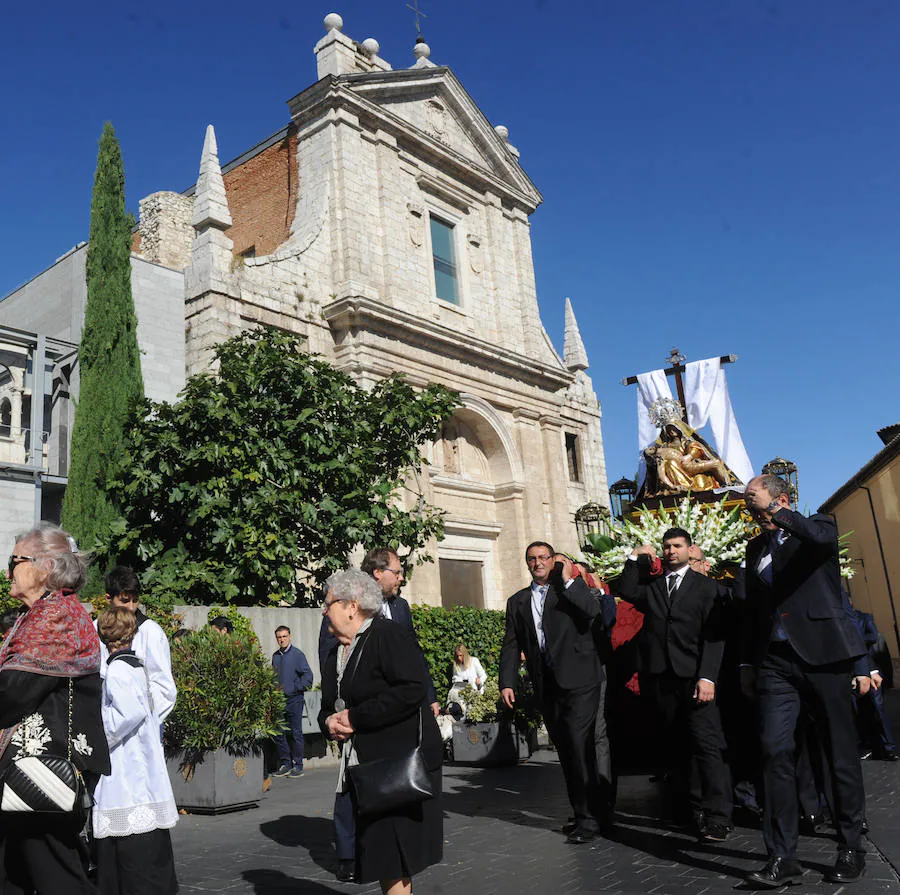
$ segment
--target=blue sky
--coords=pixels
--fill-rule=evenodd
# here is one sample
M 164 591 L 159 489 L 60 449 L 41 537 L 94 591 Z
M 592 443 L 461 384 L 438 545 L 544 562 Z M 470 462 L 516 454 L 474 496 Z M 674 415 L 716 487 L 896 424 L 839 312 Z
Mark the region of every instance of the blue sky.
M 777 454 L 796 460 L 800 469 L 801 503 L 813 509 L 879 450 L 875 429 L 899 421 L 895 352 L 900 274 L 900 118 L 898 114 L 900 4 L 890 0 L 598 0 L 566 3 L 456 0 L 420 0 L 433 62 L 450 65 L 493 124 L 505 124 L 545 202 L 532 218 L 534 258 L 543 322 L 561 351 L 564 297 L 571 296 L 592 364 L 590 372 L 603 407 L 609 481 L 635 472 L 636 396 L 618 383 L 626 375 L 660 367 L 673 344 L 692 360 L 735 352 L 741 359 L 728 369 L 729 385 L 745 443 L 756 468 Z M 285 101 L 315 80 L 313 49 L 327 11 L 341 12 L 349 37 L 379 39 L 382 56 L 397 68 L 413 63 L 414 21 L 403 0 L 339 0 L 333 5 L 256 2 L 123 4 L 100 0 L 75 6 L 52 0 L 37 7 L 20 3 L 7 10 L 0 42 L 0 83 L 6 84 L 0 162 L 7 175 L 0 206 L 4 250 L 0 295 L 10 292 L 86 236 L 97 141 L 105 119 L 115 124 L 125 159 L 129 208 L 156 189 L 186 189 L 196 178 L 205 126 L 215 124 L 222 161 L 236 156 L 288 122 Z

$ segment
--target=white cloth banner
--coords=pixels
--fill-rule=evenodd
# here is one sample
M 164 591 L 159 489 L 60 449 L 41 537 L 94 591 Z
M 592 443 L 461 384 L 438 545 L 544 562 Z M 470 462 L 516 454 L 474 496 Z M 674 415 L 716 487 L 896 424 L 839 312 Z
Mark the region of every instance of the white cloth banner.
M 660 431 L 649 417 L 649 408 L 657 400 L 661 398 L 672 398 L 672 393 L 665 372 L 661 369 L 637 375 L 638 434 L 639 442 L 639 461 L 637 483 L 639 490 L 642 485 L 646 476 L 646 460 L 642 452 L 656 441 Z
M 685 370 L 685 390 L 687 419 L 688 425 L 698 431 L 709 422 L 718 455 L 743 483 L 747 484 L 753 476 L 753 470 L 739 431 L 727 387 L 725 373 L 718 358 L 687 363 Z

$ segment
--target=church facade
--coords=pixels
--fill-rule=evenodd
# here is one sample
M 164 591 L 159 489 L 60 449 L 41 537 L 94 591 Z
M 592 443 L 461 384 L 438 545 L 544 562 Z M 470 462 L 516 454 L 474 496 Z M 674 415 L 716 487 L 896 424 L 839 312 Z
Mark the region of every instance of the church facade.
M 213 126 L 207 129 L 196 187 L 184 194 L 161 192 L 143 199 L 133 249 L 142 262 L 182 274 L 186 375 L 208 368 L 213 345 L 245 329 L 261 325 L 278 327 L 304 338 L 307 346 L 364 385 L 400 371 L 415 385 L 438 381 L 460 392 L 462 405 L 435 444 L 426 446 L 427 466 L 405 498 L 421 488 L 427 501 L 446 510 L 446 537 L 430 550 L 438 561 L 418 568 L 408 588 L 411 601 L 498 608 L 525 579 L 524 548 L 533 539 L 548 539 L 561 549 L 576 550 L 575 509 L 590 500 L 609 505 L 599 407 L 587 369 L 587 357 L 570 303 L 566 308 L 566 343 L 561 358 L 540 322 L 528 220 L 541 201 L 503 127 L 491 125 L 449 68 L 433 64 L 427 44 L 417 43 L 411 68 L 393 70 L 372 38 L 359 43 L 344 35 L 339 15 L 325 18 L 326 34 L 315 47 L 318 81 L 288 102 L 290 120 L 284 128 L 224 167 L 220 165 Z

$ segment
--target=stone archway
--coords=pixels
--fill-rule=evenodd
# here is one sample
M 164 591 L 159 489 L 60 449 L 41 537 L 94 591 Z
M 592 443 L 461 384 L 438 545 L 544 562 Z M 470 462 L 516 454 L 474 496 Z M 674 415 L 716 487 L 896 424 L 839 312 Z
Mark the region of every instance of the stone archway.
M 501 608 L 510 586 L 512 562 L 522 546 L 522 497 L 524 490 L 521 460 L 510 432 L 503 418 L 490 404 L 472 395 L 461 394 L 462 405 L 444 427 L 441 436 L 433 445 L 431 477 L 432 501 L 445 511 L 445 538 L 437 547 L 438 581 L 434 581 L 443 606 L 470 605 L 482 608 Z

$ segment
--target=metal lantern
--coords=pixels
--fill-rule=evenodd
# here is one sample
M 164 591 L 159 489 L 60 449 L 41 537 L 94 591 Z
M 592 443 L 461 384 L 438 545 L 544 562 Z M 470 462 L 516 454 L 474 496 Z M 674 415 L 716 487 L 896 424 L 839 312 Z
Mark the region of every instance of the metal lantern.
M 610 509 L 595 502 L 590 502 L 580 507 L 575 513 L 575 521 L 579 546 L 583 547 L 587 541 L 587 536 L 593 533 L 608 534 L 610 530 Z
M 637 487 L 635 479 L 622 478 L 609 487 L 609 491 L 612 513 L 614 517 L 620 520 L 624 519 L 625 514 L 629 512 L 637 494 Z
M 796 464 L 791 461 L 777 456 L 762 467 L 762 473 L 775 475 L 786 481 L 789 487 L 789 494 L 792 506 L 794 510 L 798 509 L 799 494 L 798 479 L 798 470 Z

